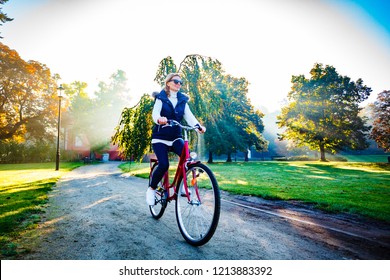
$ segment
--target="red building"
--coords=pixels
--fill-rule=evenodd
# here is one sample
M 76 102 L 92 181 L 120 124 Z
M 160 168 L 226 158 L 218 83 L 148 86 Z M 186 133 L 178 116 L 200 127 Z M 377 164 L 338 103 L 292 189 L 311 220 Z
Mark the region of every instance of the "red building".
M 111 143 L 108 149 L 100 154 L 95 152 L 91 151 L 91 147 L 89 139 L 87 134 L 83 133 L 75 133 L 73 129 L 73 123 L 68 116 L 63 123 L 64 147 L 65 153 L 72 159 L 77 159 L 81 160 L 87 158 L 91 159 L 95 159 L 107 161 L 108 160 L 112 161 L 117 160 L 123 160 L 119 153 L 118 146 Z
M 84 134 L 75 135 L 69 127 L 65 127 L 64 130 L 65 135 L 64 136 L 65 141 L 64 146 L 64 150 L 69 153 L 73 155 L 76 159 L 82 159 L 86 157 L 91 157 L 91 153 L 90 144 L 87 136 Z

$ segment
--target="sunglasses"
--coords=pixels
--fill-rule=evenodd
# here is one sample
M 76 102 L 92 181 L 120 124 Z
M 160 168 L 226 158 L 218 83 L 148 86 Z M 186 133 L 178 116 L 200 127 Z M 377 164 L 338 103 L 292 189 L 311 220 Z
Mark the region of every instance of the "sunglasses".
M 183 85 L 183 81 L 175 79 L 172 79 L 174 80 L 170 80 L 174 82 L 174 84 L 178 85 L 177 84 Z

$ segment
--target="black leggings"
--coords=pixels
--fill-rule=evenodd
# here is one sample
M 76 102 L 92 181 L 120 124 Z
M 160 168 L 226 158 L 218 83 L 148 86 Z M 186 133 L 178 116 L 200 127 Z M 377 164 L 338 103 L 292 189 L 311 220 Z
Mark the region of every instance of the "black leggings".
M 172 147 L 166 145 L 162 143 L 158 143 L 152 144 L 152 147 L 155 154 L 158 160 L 158 166 L 153 175 L 150 186 L 154 189 L 157 188 L 158 183 L 161 181 L 164 175 L 169 168 L 169 165 L 168 152 L 172 151 L 174 152 L 179 156 L 181 155 L 184 145 L 184 140 L 182 139 L 178 139 L 173 142 L 173 143 Z

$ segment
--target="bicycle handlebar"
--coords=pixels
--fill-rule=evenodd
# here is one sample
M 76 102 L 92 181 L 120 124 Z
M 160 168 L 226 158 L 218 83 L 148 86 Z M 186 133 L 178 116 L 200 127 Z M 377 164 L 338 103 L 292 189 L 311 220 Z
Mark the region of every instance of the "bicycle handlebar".
M 168 120 L 167 124 L 166 125 L 172 126 L 176 125 L 182 128 L 182 129 L 189 130 L 197 130 L 202 131 L 201 127 L 198 124 L 194 127 L 182 125 L 182 124 L 175 120 Z

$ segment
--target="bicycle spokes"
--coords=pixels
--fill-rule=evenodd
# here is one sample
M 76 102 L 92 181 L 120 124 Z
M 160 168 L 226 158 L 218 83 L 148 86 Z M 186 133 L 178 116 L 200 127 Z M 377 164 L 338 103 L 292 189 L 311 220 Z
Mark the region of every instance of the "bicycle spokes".
M 208 167 L 201 163 L 191 164 L 188 170 L 179 187 L 179 192 L 185 192 L 186 185 L 186 181 L 190 183 L 189 190 L 192 194 L 184 197 L 178 196 L 176 203 L 176 215 L 181 233 L 188 243 L 197 246 L 205 244 L 213 235 L 217 226 L 220 212 L 220 196 L 218 186 L 214 176 Z
M 160 182 L 156 190 L 155 197 L 155 205 L 153 205 L 149 206 L 150 211 L 153 217 L 153 218 L 157 219 L 161 218 L 164 213 L 167 203 L 165 192 L 163 186 L 163 182 Z M 156 164 L 152 169 L 151 174 L 156 171 L 157 166 Z
M 168 172 L 159 184 L 163 190 L 156 191 L 156 202 L 154 206 L 150 206 L 150 210 L 154 219 L 159 219 L 163 214 L 168 202 L 176 199 L 176 218 L 181 234 L 188 243 L 195 246 L 199 246 L 203 245 L 209 241 L 213 235 L 217 227 L 220 213 L 220 194 L 217 181 L 211 170 L 204 164 L 191 160 L 188 147 L 187 130 L 193 130 L 193 127 L 183 126 L 177 121 L 170 120 L 170 125 L 178 125 L 184 130 L 184 147 L 180 157 L 177 169 L 172 184 L 169 183 Z M 151 168 L 150 180 L 158 165 L 158 161 L 152 160 L 153 164 Z M 165 195 L 166 191 L 168 191 L 173 187 L 174 193 Z

